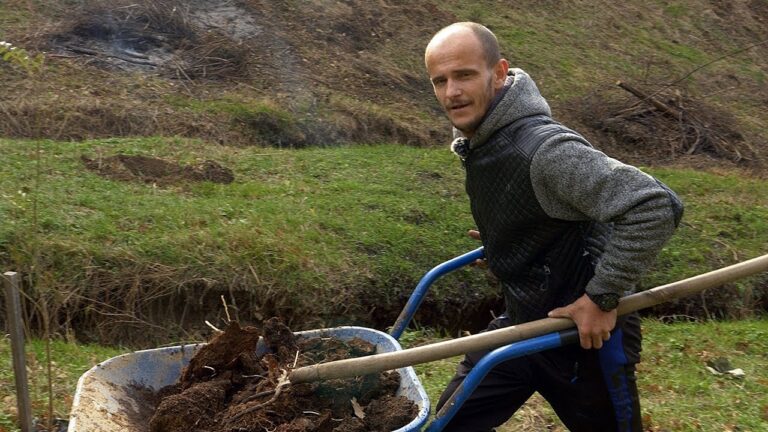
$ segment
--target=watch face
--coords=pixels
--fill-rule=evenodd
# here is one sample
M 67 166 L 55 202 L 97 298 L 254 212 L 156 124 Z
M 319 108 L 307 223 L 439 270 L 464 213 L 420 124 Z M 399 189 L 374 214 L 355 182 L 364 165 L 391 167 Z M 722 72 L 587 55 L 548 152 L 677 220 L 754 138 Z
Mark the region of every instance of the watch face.
M 614 294 L 602 294 L 590 297 L 593 301 L 601 310 L 605 311 L 609 311 L 614 309 L 618 306 L 619 300 L 619 296 Z
M 615 309 L 618 304 L 618 298 L 617 298 L 613 296 L 604 296 L 603 306 L 607 309 Z

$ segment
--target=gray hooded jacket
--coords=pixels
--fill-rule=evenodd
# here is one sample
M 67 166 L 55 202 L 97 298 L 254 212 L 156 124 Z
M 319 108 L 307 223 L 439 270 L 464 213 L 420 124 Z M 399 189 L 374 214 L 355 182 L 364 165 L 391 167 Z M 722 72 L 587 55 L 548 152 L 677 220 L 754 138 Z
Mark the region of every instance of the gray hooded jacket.
M 593 148 L 582 136 L 552 120 L 549 106 L 530 77 L 521 69 L 512 69 L 506 83 L 468 144 L 468 150 L 463 159 L 467 170 L 467 188 L 474 217 L 482 236 L 490 268 L 504 283 L 508 310 L 517 309 L 517 321 L 541 318 L 550 308 L 566 304 L 585 291 L 591 294 L 615 293 L 622 296 L 635 290 L 638 278 L 652 262 L 677 225 L 682 214 L 682 205 L 674 193 L 654 178 L 634 167 L 622 163 Z M 553 265 L 558 267 L 559 274 L 551 274 Z

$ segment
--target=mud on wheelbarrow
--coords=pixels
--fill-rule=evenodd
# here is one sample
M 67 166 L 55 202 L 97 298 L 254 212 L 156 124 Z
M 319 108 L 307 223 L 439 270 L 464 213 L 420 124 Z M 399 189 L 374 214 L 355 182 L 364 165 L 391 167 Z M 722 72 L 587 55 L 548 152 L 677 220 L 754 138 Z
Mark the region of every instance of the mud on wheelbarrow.
M 150 395 L 162 388 L 177 382 L 184 368 L 203 344 L 194 344 L 137 351 L 112 358 L 90 369 L 79 380 L 71 412 L 69 427 L 69 432 L 102 431 L 140 432 L 149 430 L 149 420 L 155 409 Z M 331 337 L 346 341 L 355 338 L 359 338 L 376 346 L 376 354 L 401 350 L 399 343 L 392 336 L 374 329 L 359 327 L 338 327 L 334 328 L 296 332 L 297 336 L 306 338 Z M 427 420 L 429 413 L 429 400 L 412 367 L 399 368 L 400 384 L 396 395 L 408 397 L 418 408 L 418 415 L 398 431 L 419 431 Z

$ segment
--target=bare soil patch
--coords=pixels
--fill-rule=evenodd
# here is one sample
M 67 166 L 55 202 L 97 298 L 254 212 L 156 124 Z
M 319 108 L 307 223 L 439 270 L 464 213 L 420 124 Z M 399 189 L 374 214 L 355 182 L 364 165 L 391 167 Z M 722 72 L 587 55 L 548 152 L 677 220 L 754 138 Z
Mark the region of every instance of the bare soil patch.
M 106 178 L 124 181 L 138 181 L 160 185 L 170 185 L 185 181 L 208 181 L 216 183 L 228 184 L 234 181 L 234 175 L 231 170 L 212 160 L 207 160 L 199 164 L 190 166 L 183 166 L 179 164 L 148 156 L 119 154 L 111 157 L 91 159 L 82 154 L 81 158 L 87 169 L 93 171 Z
M 175 386 L 161 390 L 159 405 L 149 423 L 151 432 L 227 431 L 246 430 L 355 432 L 395 430 L 407 424 L 417 416 L 418 409 L 414 403 L 404 397 L 396 396 L 400 378 L 396 372 L 375 374 L 349 379 L 283 386 L 277 386 L 288 369 L 318 363 L 373 354 L 376 346 L 360 339 L 353 339 L 346 342 L 332 338 L 296 339 L 290 329 L 273 317 L 265 323 L 261 331 L 253 327 L 241 327 L 234 322 L 222 333 L 218 335 L 194 357 Z M 256 346 L 261 335 L 270 351 L 257 356 Z

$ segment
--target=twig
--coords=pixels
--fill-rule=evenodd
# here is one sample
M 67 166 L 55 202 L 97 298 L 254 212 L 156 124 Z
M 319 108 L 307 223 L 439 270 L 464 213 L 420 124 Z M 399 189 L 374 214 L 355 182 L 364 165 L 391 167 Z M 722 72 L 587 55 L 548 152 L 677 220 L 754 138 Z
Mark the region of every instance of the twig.
M 667 323 L 679 320 L 680 318 L 684 318 L 690 322 L 698 322 L 701 320 L 700 319 L 694 316 L 682 314 L 673 314 L 671 315 L 665 315 L 660 317 L 659 320 L 665 323 Z
M 139 60 L 119 55 L 102 52 L 97 51 L 86 48 L 68 45 L 66 48 L 74 52 L 84 54 L 95 56 L 102 56 L 114 58 L 127 62 L 140 65 L 144 65 L 156 67 L 158 66 L 158 64 L 150 61 Z
M 211 328 L 215 331 L 221 333 L 223 333 L 223 331 L 214 326 L 214 325 L 207 320 L 205 320 L 205 324 Z
M 647 97 L 651 98 L 655 96 L 668 88 L 673 86 L 678 83 L 684 80 L 700 70 L 714 63 L 736 55 L 758 46 L 768 43 L 768 39 L 763 40 L 742 48 L 736 50 L 696 67 L 690 71 L 680 78 L 664 86 Z
M 259 392 L 249 396 L 242 401 L 241 404 L 246 403 L 267 395 L 273 394 L 277 391 L 276 387 L 275 389 Z
M 248 267 L 250 270 L 255 279 L 258 284 L 261 284 L 261 281 L 253 266 L 249 263 L 248 262 Z
M 686 154 L 690 155 L 694 153 L 701 142 L 701 133 L 698 127 L 692 127 L 695 133 L 696 137 L 695 141 L 694 142 L 687 151 Z
M 658 109 L 674 118 L 679 120 L 682 116 L 682 112 L 678 110 L 672 108 L 666 104 L 652 97 L 647 95 L 641 91 L 619 80 L 616 85 L 634 95 L 643 101 L 648 102 Z
M 187 81 L 191 82 L 192 80 L 181 65 L 177 61 L 173 61 L 175 68 L 176 75 L 182 85 L 187 93 L 191 96 L 193 95 L 192 91 L 191 91 L 182 78 L 181 76 L 182 74 Z
M 731 252 L 733 257 L 734 261 L 739 261 L 739 257 L 737 252 L 732 246 L 725 242 L 719 239 L 715 238 L 714 241 L 724 246 L 727 250 Z
M 286 370 L 282 370 L 281 376 L 274 390 L 274 395 L 270 399 L 265 402 L 251 407 L 234 415 L 231 420 L 234 421 L 245 415 L 255 411 L 261 408 L 274 402 L 280 394 L 283 387 L 291 384 L 288 378 L 288 373 Z
M 141 53 L 136 52 L 131 50 L 124 49 L 120 51 L 126 55 L 130 57 L 146 60 L 149 60 L 149 56 L 146 55 Z
M 232 320 L 231 319 L 228 309 L 228 307 L 223 295 L 220 296 L 224 308 L 227 319 L 227 323 L 231 323 Z

